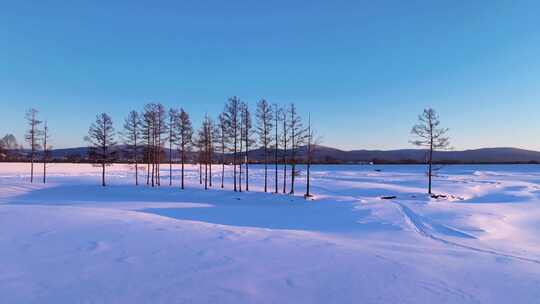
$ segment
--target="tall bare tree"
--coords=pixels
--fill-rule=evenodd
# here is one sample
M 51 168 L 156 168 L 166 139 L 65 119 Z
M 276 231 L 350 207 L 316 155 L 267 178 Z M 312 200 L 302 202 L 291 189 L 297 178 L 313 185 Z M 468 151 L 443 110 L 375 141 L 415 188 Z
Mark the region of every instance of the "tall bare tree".
M 30 181 L 33 182 L 34 170 L 34 164 L 35 160 L 36 152 L 40 147 L 39 139 L 40 133 L 39 126 L 42 122 L 37 118 L 38 111 L 34 108 L 30 108 L 26 113 L 26 118 L 29 128 L 26 133 L 25 139 L 30 146 L 30 158 L 31 164 Z
M 222 168 L 221 173 L 221 188 L 224 188 L 225 165 L 225 154 L 227 139 L 227 122 L 224 114 L 222 112 L 219 116 L 218 127 L 219 134 L 219 138 L 221 150 L 221 164 Z
M 274 143 L 274 156 L 275 176 L 275 180 L 274 184 L 275 188 L 274 193 L 278 194 L 278 161 L 279 141 L 279 137 L 278 128 L 279 124 L 280 110 L 277 104 L 273 105 L 274 127 L 275 134 Z
M 251 114 L 248 107 L 246 103 L 242 102 L 241 105 L 240 113 L 242 129 L 242 137 L 244 145 L 244 151 L 245 173 L 245 190 L 249 192 L 249 151 L 250 147 L 253 142 L 252 135 L 253 132 L 252 127 L 252 123 Z
M 145 141 L 145 154 L 147 167 L 147 171 L 146 184 L 154 186 L 154 160 L 155 152 L 154 154 L 155 144 L 155 133 L 154 131 L 156 123 L 155 110 L 155 104 L 146 104 L 142 116 L 142 134 Z
M 156 185 L 160 186 L 160 166 L 164 153 L 163 147 L 164 141 L 164 137 L 167 132 L 167 112 L 162 104 L 150 103 L 145 106 L 143 117 L 143 134 L 147 142 L 147 161 L 148 165 L 147 180 L 151 177 L 151 184 L 153 188 Z
M 313 128 L 310 115 L 308 117 L 308 122 L 307 133 L 305 137 L 307 145 L 306 160 L 306 192 L 304 196 L 306 198 L 312 197 L 311 188 L 311 166 L 313 162 L 315 152 L 317 148 L 320 143 L 321 139 L 316 137 L 316 133 Z
M 240 99 L 235 96 L 230 98 L 229 98 L 228 102 L 225 107 L 224 113 L 224 117 L 227 124 L 228 137 L 229 137 L 232 144 L 233 158 L 233 187 L 234 191 L 238 191 L 237 182 L 237 175 L 238 153 L 239 136 L 241 135 L 240 128 L 240 119 L 239 115 L 240 105 Z
M 304 138 L 305 133 L 302 124 L 300 116 L 298 114 L 295 104 L 291 103 L 288 109 L 289 123 L 290 134 L 291 148 L 291 156 L 290 160 L 291 164 L 291 185 L 290 194 L 295 194 L 295 179 L 299 174 L 296 168 L 297 158 L 298 151 L 300 146 L 304 141 L 305 137 Z
M 200 157 L 201 161 L 200 163 L 204 165 L 204 190 L 208 189 L 209 185 L 209 168 L 211 165 L 212 134 L 212 121 L 206 114 L 200 129 L 198 133 L 197 139 L 200 153 Z M 201 178 L 202 176 L 202 168 L 201 170 Z
M 160 171 L 161 160 L 164 154 L 164 137 L 167 132 L 167 112 L 165 108 L 162 104 L 158 103 L 155 108 L 156 114 L 156 126 L 155 130 L 156 134 L 156 146 L 155 150 L 156 154 L 155 158 L 156 164 L 156 171 L 157 185 L 160 186 L 161 184 L 161 169 Z
M 146 179 L 146 184 L 150 186 L 150 175 L 152 158 L 153 152 L 152 154 L 153 146 L 153 123 L 154 119 L 153 116 L 153 112 L 151 109 L 150 105 L 146 105 L 142 114 L 141 127 L 141 135 L 144 142 L 144 155 L 146 166 L 146 172 L 147 170 Z
M 205 120 L 206 138 L 206 156 L 208 167 L 208 186 L 212 188 L 212 170 L 214 158 L 215 144 L 217 134 L 215 124 L 213 120 L 207 115 Z
M 124 122 L 124 131 L 122 134 L 124 144 L 126 148 L 126 153 L 128 157 L 134 165 L 135 169 L 135 185 L 138 185 L 138 170 L 139 150 L 139 146 L 141 134 L 141 120 L 138 111 L 130 111 Z
M 288 129 L 289 122 L 286 108 L 284 108 L 281 112 L 281 118 L 280 118 L 283 126 L 282 129 L 282 133 L 281 140 L 283 144 L 283 153 L 282 157 L 283 165 L 283 187 L 282 191 L 285 195 L 286 192 L 287 172 L 287 163 L 288 159 L 287 158 L 288 148 L 289 136 L 288 131 L 289 133 L 289 127 Z
M 419 115 L 417 124 L 413 126 L 411 132 L 416 138 L 410 142 L 417 146 L 428 148 L 427 163 L 428 161 L 428 194 L 432 194 L 433 156 L 434 151 L 448 149 L 450 144 L 447 134 L 449 129 L 440 127 L 440 122 L 439 117 L 434 109 L 430 108 L 427 108 Z
M 111 164 L 116 158 L 117 154 L 115 148 L 116 143 L 114 137 L 115 133 L 111 117 L 105 113 L 103 113 L 96 116 L 96 121 L 90 126 L 88 136 L 84 138 L 90 143 L 89 152 L 89 158 L 95 162 L 100 163 L 102 168 L 102 186 L 106 186 L 105 177 L 105 170 L 106 166 Z
M 181 188 L 184 189 L 184 179 L 185 165 L 187 157 L 187 153 L 190 149 L 192 141 L 193 130 L 191 121 L 189 116 L 187 112 L 186 113 L 182 107 L 178 117 L 178 146 L 180 150 L 181 172 Z
M 51 151 L 52 147 L 48 145 L 50 137 L 47 121 L 45 121 L 42 133 L 43 147 L 43 183 L 46 183 L 47 167 L 47 165 L 50 159 L 51 155 Z
M 273 115 L 271 107 L 265 99 L 261 99 L 257 105 L 257 125 L 256 132 L 257 130 L 259 144 L 263 146 L 264 160 L 264 192 L 267 192 L 268 184 L 268 148 L 271 143 L 272 139 L 272 131 Z
M 241 115 L 240 115 L 239 136 L 239 161 L 238 165 L 239 169 L 238 182 L 238 191 L 242 193 L 243 185 L 243 166 L 245 158 L 245 155 L 243 155 L 244 135 L 244 129 L 243 120 L 241 119 Z M 242 111 L 242 102 L 240 105 L 240 114 Z
M 173 148 L 176 144 L 178 139 L 177 128 L 179 116 L 179 111 L 173 108 L 169 110 L 169 114 L 168 116 L 169 120 L 167 128 L 168 129 L 169 157 L 169 186 L 172 186 L 172 178 Z

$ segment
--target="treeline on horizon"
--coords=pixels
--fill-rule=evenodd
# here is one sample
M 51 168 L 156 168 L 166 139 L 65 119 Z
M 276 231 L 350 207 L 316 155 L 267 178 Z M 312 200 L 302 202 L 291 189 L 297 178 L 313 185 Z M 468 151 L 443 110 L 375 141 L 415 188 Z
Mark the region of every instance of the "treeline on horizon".
M 361 159 L 357 160 L 344 160 L 329 156 L 319 156 L 317 147 L 315 145 L 313 149 L 314 155 L 312 165 L 422 165 L 426 164 L 426 160 L 405 159 L 391 160 L 380 158 L 373 158 L 365 160 Z M 508 164 L 522 165 L 527 164 L 540 164 L 540 161 L 533 160 L 519 161 L 466 161 L 443 159 L 435 159 L 432 164 L 443 165 L 485 165 Z M 55 157 L 52 154 L 47 162 L 52 163 L 70 163 L 91 164 L 96 162 L 89 158 L 86 152 L 74 152 Z M 0 157 L 0 162 L 30 162 L 29 153 L 20 147 L 9 150 L 9 156 L 4 158 Z M 122 164 L 131 164 L 130 160 L 120 151 L 120 157 L 113 163 Z M 263 164 L 264 160 L 254 159 L 250 159 L 249 164 L 257 165 Z M 232 164 L 232 157 L 230 153 L 225 153 L 225 160 L 226 164 Z M 196 164 L 196 156 L 192 154 L 188 158 L 188 162 L 192 164 Z M 179 164 L 179 159 L 175 157 L 172 164 Z M 305 163 L 301 158 L 297 164 L 305 165 Z M 43 154 L 38 152 L 36 157 L 42 157 Z M 218 152 L 215 154 L 218 159 L 221 157 Z M 252 150 L 249 152 L 253 153 L 257 150 Z M 278 164 L 282 165 L 281 160 Z M 163 160 L 166 160 L 165 155 Z

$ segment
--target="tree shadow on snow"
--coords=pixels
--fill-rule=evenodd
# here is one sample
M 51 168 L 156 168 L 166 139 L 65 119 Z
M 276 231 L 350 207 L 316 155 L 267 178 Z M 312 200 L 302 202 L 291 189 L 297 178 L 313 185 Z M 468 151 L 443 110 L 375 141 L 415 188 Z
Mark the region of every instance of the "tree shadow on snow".
M 177 187 L 164 186 L 152 188 L 146 186 L 120 185 L 114 185 L 103 187 L 92 185 L 62 185 L 55 187 L 38 189 L 10 199 L 10 204 L 55 205 L 60 205 L 96 207 L 104 206 L 114 208 L 114 204 L 133 204 L 144 203 L 144 208 L 138 210 L 144 212 L 177 219 L 199 221 L 217 224 L 274 229 L 303 230 L 321 232 L 352 232 L 350 233 L 396 230 L 400 230 L 399 227 L 384 223 L 365 221 L 371 215 L 371 210 L 357 209 L 355 201 L 339 201 L 323 199 L 314 201 L 306 200 L 299 196 L 265 193 L 256 191 L 239 193 L 228 189 L 222 189 L 215 187 L 207 191 L 199 188 L 189 188 L 182 190 Z M 188 203 L 208 204 L 204 207 L 188 205 Z M 166 208 L 159 203 L 168 203 Z M 156 203 L 156 209 L 150 206 Z M 174 208 L 177 203 L 179 208 Z

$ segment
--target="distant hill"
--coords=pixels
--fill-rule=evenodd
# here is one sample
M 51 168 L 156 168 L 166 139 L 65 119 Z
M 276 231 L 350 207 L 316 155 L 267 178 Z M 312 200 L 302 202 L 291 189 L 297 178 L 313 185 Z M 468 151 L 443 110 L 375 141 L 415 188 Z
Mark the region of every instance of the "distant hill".
M 316 146 L 314 154 L 314 158 L 316 162 L 330 163 L 364 163 L 368 162 L 383 163 L 421 163 L 425 162 L 427 154 L 425 150 L 419 149 L 375 150 L 358 150 L 346 151 L 334 148 L 323 146 Z M 506 148 L 486 148 L 458 151 L 437 151 L 434 155 L 434 159 L 439 162 L 450 163 L 523 163 L 536 162 L 540 163 L 540 152 L 514 148 Z M 51 152 L 54 159 L 85 159 L 89 148 L 83 147 L 76 148 L 55 149 Z M 255 161 L 260 161 L 264 160 L 264 151 L 261 147 L 250 151 L 250 160 Z M 303 146 L 298 151 L 299 158 L 303 158 L 307 152 L 307 147 Z M 173 158 L 178 158 L 178 151 L 173 150 Z M 274 159 L 273 150 L 270 150 L 269 159 Z M 191 153 L 189 157 L 194 158 L 196 153 Z M 226 152 L 226 157 L 230 158 L 231 154 Z M 168 158 L 168 149 L 166 149 L 166 154 Z M 279 152 L 281 158 L 282 151 Z M 217 159 L 220 154 L 216 154 Z

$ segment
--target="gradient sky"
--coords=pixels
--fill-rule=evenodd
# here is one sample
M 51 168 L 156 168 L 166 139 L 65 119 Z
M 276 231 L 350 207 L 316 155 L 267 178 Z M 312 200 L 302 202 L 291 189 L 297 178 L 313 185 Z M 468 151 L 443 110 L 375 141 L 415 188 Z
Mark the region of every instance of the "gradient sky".
M 389 149 L 410 147 L 410 129 L 423 107 L 432 106 L 439 112 L 443 125 L 451 129 L 452 146 L 456 149 L 502 146 L 510 146 L 540 150 L 540 1 L 206 1 L 2 1 L 0 9 L 0 134 L 13 133 L 21 141 L 25 130 L 24 112 L 29 107 L 40 109 L 40 118 L 48 120 L 55 148 L 84 145 L 83 139 L 96 114 L 105 111 L 112 115 L 118 129 L 129 110 L 140 109 L 148 102 L 161 102 L 167 106 L 184 107 L 198 124 L 205 112 L 217 116 L 228 96 L 237 95 L 252 106 L 262 97 L 277 103 L 295 102 L 304 116 L 309 112 L 326 145 L 347 149 Z

